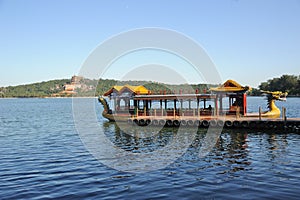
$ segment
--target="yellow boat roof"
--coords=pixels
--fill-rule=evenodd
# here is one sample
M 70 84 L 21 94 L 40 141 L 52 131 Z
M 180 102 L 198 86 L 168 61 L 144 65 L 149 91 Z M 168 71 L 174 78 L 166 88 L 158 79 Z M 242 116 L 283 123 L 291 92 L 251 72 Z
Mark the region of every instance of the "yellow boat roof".
M 218 92 L 239 92 L 251 90 L 252 89 L 248 86 L 241 86 L 240 84 L 233 80 L 228 80 L 220 86 L 219 87 L 211 88 L 210 89 L 211 91 Z
M 136 86 L 126 85 L 122 87 L 122 88 L 119 92 L 119 93 L 123 93 L 126 89 L 133 93 L 138 94 L 148 94 L 148 91 L 150 90 L 146 89 L 143 85 Z
M 116 91 L 120 94 L 127 90 L 128 90 L 133 93 L 138 94 L 148 94 L 149 92 L 149 90 L 142 85 L 136 86 L 126 85 L 124 86 L 114 86 L 106 92 L 105 91 L 104 96 L 108 96 L 109 95 L 113 92 Z
M 117 86 L 114 86 L 104 93 L 104 96 L 108 96 L 110 94 L 115 91 L 119 92 L 123 87 L 124 86 L 120 86 L 116 85 Z

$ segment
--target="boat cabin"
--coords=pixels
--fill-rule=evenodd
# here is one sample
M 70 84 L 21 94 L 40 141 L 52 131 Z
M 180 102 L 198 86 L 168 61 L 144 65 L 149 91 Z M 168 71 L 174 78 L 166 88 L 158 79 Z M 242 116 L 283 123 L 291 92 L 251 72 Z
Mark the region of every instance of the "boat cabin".
M 220 109 L 227 114 L 231 114 L 238 113 L 244 115 L 246 115 L 247 111 L 247 96 L 246 92 L 252 89 L 248 86 L 242 86 L 235 81 L 233 80 L 227 80 L 225 83 L 218 87 L 209 89 L 213 92 L 217 94 L 220 104 Z M 228 109 L 223 109 L 223 100 L 224 98 L 228 98 Z
M 213 88 L 210 89 L 210 93 L 199 94 L 197 89 L 194 94 L 184 94 L 180 93 L 167 94 L 163 93 L 157 94 L 152 94 L 152 92 L 143 86 L 132 86 L 128 85 L 122 86 L 114 86 L 103 95 L 108 97 L 110 101 L 109 106 L 110 112 L 116 115 L 127 115 L 131 117 L 146 116 L 192 116 L 196 117 L 205 116 L 217 116 L 221 114 L 237 114 L 245 115 L 247 110 L 246 101 L 246 93 L 249 89 L 249 87 L 244 87 L 232 80 L 229 80 L 219 87 Z
M 114 86 L 109 90 L 102 95 L 108 97 L 110 101 L 109 105 L 111 112 L 115 112 L 117 111 L 119 113 L 123 111 L 125 112 L 132 111 L 137 107 L 137 103 L 138 102 L 134 101 L 134 96 L 142 94 L 150 94 L 150 91 L 143 86 L 135 86 L 127 85 L 123 86 Z

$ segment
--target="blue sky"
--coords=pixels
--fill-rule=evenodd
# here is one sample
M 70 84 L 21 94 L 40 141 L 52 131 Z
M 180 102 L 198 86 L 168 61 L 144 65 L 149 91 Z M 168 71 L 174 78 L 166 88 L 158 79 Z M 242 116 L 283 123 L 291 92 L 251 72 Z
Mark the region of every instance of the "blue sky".
M 300 0 L 209 0 L 205 1 L 197 0 L 145 0 L 141 1 L 135 0 L 94 1 L 90 0 L 0 0 L 0 25 L 1 29 L 0 46 L 0 86 L 16 85 L 62 78 L 69 78 L 73 75 L 78 73 L 84 61 L 97 46 L 112 36 L 128 30 L 146 27 L 156 27 L 174 30 L 186 35 L 194 40 L 204 48 L 217 67 L 223 81 L 230 79 L 234 79 L 242 84 L 257 87 L 262 81 L 285 74 L 292 74 L 299 75 L 300 63 Z M 113 73 L 106 77 L 114 78 Z

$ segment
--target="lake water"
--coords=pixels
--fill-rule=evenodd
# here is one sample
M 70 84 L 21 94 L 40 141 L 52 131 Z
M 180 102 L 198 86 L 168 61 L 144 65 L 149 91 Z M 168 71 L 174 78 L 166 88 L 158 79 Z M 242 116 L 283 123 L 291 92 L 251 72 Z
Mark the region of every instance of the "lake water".
M 107 160 L 95 158 L 85 146 L 82 141 L 82 136 L 77 133 L 73 119 L 72 98 L 59 99 L 0 99 L 0 199 L 144 199 L 288 199 L 298 199 L 300 195 L 300 134 L 289 132 L 257 132 L 249 130 L 224 130 L 210 152 L 204 156 L 199 156 L 200 145 L 206 134 L 206 130 L 200 130 L 195 133 L 193 140 L 183 154 L 179 146 L 169 149 L 169 155 L 181 155 L 175 160 L 156 170 L 129 172 L 117 170 L 119 168 L 106 165 L 110 153 L 108 148 Z M 147 153 L 155 151 L 169 145 L 174 137 L 178 134 L 176 129 L 164 129 L 154 136 L 150 137 L 134 137 L 126 135 L 115 123 L 110 123 L 101 117 L 101 107 L 94 98 L 95 102 L 98 127 L 114 145 L 110 151 L 120 148 L 132 153 L 148 155 Z M 300 117 L 300 98 L 288 98 L 287 102 L 277 102 L 278 107 L 287 106 L 288 117 Z M 257 113 L 259 104 L 265 108 L 266 102 L 262 97 L 248 97 L 248 109 Z M 166 159 L 163 155 L 159 155 L 154 165 L 158 165 Z M 128 160 L 119 160 L 118 164 L 126 166 L 133 157 L 128 157 Z M 91 99 L 82 99 L 83 103 Z M 96 150 L 101 148 L 101 146 L 96 146 Z

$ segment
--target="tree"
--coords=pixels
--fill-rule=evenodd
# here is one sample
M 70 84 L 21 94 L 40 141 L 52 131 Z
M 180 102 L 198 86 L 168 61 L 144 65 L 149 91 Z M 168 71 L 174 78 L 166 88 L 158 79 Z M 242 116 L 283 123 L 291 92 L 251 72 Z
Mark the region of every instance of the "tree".
M 266 82 L 262 82 L 259 86 L 260 91 L 261 90 L 278 91 L 288 92 L 291 95 L 299 95 L 300 93 L 299 88 L 300 76 L 290 75 L 283 75 L 279 78 L 275 78 L 271 79 Z

